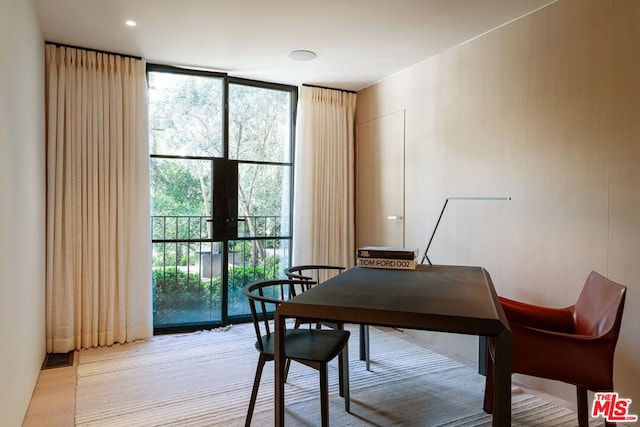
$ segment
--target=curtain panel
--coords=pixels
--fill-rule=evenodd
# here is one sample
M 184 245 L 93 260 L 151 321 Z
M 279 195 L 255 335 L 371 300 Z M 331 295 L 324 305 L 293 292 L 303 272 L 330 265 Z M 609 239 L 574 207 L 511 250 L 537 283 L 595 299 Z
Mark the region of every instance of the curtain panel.
M 46 278 L 46 352 L 65 352 L 77 349 L 123 343 L 152 336 L 151 258 L 147 100 L 147 87 L 144 61 L 136 59 L 73 48 L 46 45 L 47 195 Z
M 293 264 L 297 265 L 310 263 L 336 265 L 348 267 L 353 266 L 355 261 L 354 190 L 354 123 L 356 100 L 356 94 L 335 90 L 301 86 L 298 108 L 295 169 L 293 255 Z

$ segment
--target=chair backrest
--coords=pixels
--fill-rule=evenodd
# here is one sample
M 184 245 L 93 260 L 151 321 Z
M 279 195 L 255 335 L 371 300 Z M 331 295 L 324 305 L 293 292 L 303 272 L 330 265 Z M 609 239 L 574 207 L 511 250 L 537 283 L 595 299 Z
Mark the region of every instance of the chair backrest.
M 308 282 L 304 285 L 294 287 L 294 294 L 308 290 L 309 288 L 325 281 L 341 273 L 345 270 L 346 267 L 329 265 L 298 265 L 285 269 L 285 273 L 288 278 L 294 280 L 303 280 Z
M 273 313 L 280 304 L 296 295 L 293 291 L 295 286 L 306 284 L 308 281 L 298 280 L 278 279 L 280 280 L 263 281 L 244 286 L 242 290 L 248 300 L 257 340 L 256 343 L 260 351 L 264 351 L 263 342 L 263 336 L 270 337 L 273 332 Z
M 577 334 L 597 336 L 609 335 L 612 340 L 617 341 L 621 324 L 626 292 L 626 286 L 612 281 L 594 271 L 588 277 L 580 295 L 574 307 L 574 316 Z

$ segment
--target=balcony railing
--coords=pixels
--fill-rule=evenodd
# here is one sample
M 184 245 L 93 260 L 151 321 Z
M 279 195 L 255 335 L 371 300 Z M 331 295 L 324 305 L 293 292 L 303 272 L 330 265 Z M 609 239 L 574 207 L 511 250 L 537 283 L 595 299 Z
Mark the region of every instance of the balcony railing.
M 154 323 L 156 327 L 193 323 L 215 323 L 221 321 L 223 296 L 222 287 L 222 273 L 224 268 L 222 243 L 210 240 L 207 228 L 207 216 L 152 216 L 154 299 Z M 279 277 L 288 265 L 290 257 L 290 236 L 281 236 L 282 228 L 281 216 L 251 216 L 243 217 L 246 221 L 239 222 L 238 239 L 228 242 L 227 273 L 227 309 L 230 316 L 248 314 L 248 306 L 240 290 L 244 285 L 257 281 Z
M 210 240 L 210 233 L 208 226 L 210 217 L 205 216 L 152 216 L 151 221 L 152 239 L 156 241 L 160 240 L 164 241 L 171 240 L 183 241 L 204 240 Z M 290 234 L 287 229 L 283 230 L 283 218 L 280 216 L 246 216 L 238 217 L 238 238 L 278 238 L 282 236 L 284 231 L 286 236 Z

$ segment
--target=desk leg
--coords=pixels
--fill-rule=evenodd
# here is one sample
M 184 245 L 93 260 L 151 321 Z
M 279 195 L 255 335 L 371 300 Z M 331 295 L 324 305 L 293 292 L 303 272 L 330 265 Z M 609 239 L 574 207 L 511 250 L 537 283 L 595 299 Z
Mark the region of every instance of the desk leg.
M 511 373 L 512 363 L 511 354 L 512 350 L 511 333 L 507 328 L 501 334 L 495 337 L 495 347 L 494 384 L 493 423 L 493 427 L 507 427 L 511 426 Z
M 275 389 L 275 397 L 274 401 L 275 411 L 275 426 L 284 427 L 285 412 L 284 395 L 285 361 L 284 341 L 283 339 L 285 332 L 285 322 L 286 318 L 278 314 L 277 309 L 274 316 L 275 320 L 275 340 L 274 363 L 275 373 L 274 377 Z

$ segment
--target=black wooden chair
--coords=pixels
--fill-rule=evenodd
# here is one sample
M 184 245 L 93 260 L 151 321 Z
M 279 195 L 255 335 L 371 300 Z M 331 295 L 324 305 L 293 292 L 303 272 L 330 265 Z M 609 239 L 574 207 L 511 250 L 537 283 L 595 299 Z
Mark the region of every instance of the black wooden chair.
M 294 280 L 303 280 L 308 282 L 304 285 L 298 286 L 293 290 L 297 293 L 303 292 L 314 286 L 323 282 L 343 272 L 346 267 L 329 265 L 313 265 L 303 265 L 293 266 L 285 269 L 285 273 L 288 278 Z M 366 369 L 370 372 L 370 356 L 369 333 L 368 325 L 360 325 L 360 360 L 364 360 L 366 364 Z M 330 323 L 322 322 L 322 324 L 335 329 L 338 325 L 334 323 Z M 296 326 L 300 325 L 297 322 Z M 342 325 L 339 326 L 342 330 Z
M 285 354 L 288 360 L 292 360 L 311 367 L 319 371 L 320 377 L 320 393 L 322 426 L 328 426 L 328 380 L 327 363 L 342 353 L 345 363 L 340 363 L 339 372 L 340 389 L 345 401 L 345 410 L 349 411 L 349 387 L 347 383 L 348 374 L 348 359 L 347 346 L 350 333 L 342 329 L 329 330 L 300 328 L 288 328 L 285 333 L 284 342 Z M 248 298 L 257 339 L 255 345 L 259 353 L 259 358 L 248 410 L 245 425 L 250 426 L 262 373 L 265 363 L 274 360 L 275 331 L 272 323 L 273 313 L 278 305 L 295 295 L 294 287 L 305 285 L 305 281 L 281 279 L 277 280 L 260 282 L 245 286 L 242 291 Z

